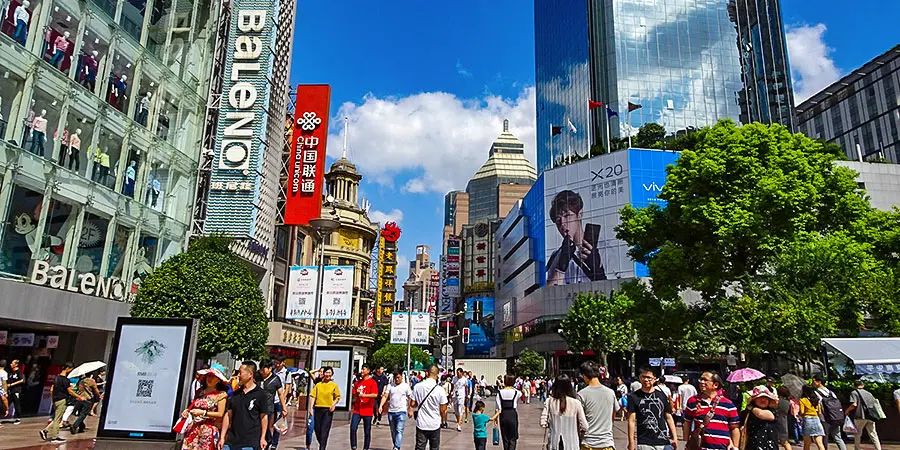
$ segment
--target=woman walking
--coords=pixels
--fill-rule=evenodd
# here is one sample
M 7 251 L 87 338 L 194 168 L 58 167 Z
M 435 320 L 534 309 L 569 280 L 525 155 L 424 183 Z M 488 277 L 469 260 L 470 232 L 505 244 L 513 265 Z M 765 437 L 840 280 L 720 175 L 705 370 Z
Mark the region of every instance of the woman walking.
M 520 392 L 515 388 L 516 382 L 516 377 L 512 375 L 506 375 L 504 378 L 504 387 L 498 392 L 496 400 L 496 407 L 497 411 L 491 419 L 496 424 L 499 416 L 499 424 L 504 450 L 516 450 L 518 437 L 518 421 L 517 402 Z
M 541 426 L 549 429 L 548 450 L 576 450 L 579 446 L 579 433 L 587 430 L 589 426 L 581 402 L 575 398 L 575 393 L 568 375 L 560 374 L 557 378 L 550 393 L 550 397 L 546 401 L 541 416 Z
M 779 398 L 764 387 L 757 387 L 750 393 L 745 430 L 747 442 L 745 450 L 778 450 L 779 443 L 778 428 L 776 421 L 776 409 Z
M 217 444 L 219 440 L 222 421 L 225 411 L 229 380 L 219 368 L 215 367 L 208 369 L 198 370 L 197 375 L 201 382 L 201 388 L 196 392 L 189 409 L 182 412 L 182 418 L 190 414 L 193 419 L 193 424 L 186 435 L 181 450 L 217 450 Z
M 314 400 L 310 403 L 309 410 L 309 414 L 313 416 L 315 435 L 319 445 L 320 450 L 326 449 L 334 414 L 335 408 L 341 396 L 338 386 L 332 379 L 334 373 L 332 367 L 326 366 L 321 369 L 322 379 L 315 385 L 309 396 Z
M 819 397 L 816 395 L 813 387 L 809 385 L 804 385 L 799 403 L 800 407 L 800 415 L 803 426 L 803 450 L 810 450 L 811 443 L 815 442 L 818 450 L 826 450 L 823 441 L 825 435 L 823 427 L 819 417 L 822 412 Z
M 776 424 L 777 438 L 780 446 L 785 450 L 791 450 L 790 439 L 791 420 L 793 416 L 792 412 L 791 397 L 789 389 L 785 386 L 781 386 L 777 388 L 778 400 L 776 411 Z

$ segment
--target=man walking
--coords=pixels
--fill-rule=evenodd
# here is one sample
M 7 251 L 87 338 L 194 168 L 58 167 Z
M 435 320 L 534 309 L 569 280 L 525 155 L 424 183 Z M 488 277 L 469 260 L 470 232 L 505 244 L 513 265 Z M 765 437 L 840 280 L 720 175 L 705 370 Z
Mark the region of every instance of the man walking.
M 854 436 L 854 444 L 855 450 L 859 450 L 862 436 L 864 430 L 867 432 L 874 445 L 876 450 L 881 450 L 881 444 L 876 429 L 874 420 L 878 419 L 874 416 L 875 408 L 875 404 L 878 400 L 866 389 L 862 380 L 858 380 L 855 385 L 855 389 L 850 393 L 850 404 L 847 409 L 846 415 L 853 418 L 855 426 L 857 431 Z
M 467 407 L 466 403 L 469 395 L 469 382 L 462 368 L 457 368 L 457 373 L 453 385 L 453 405 L 457 423 L 457 431 L 461 433 L 463 420 L 467 413 Z
M 371 439 L 371 429 L 378 389 L 376 381 L 371 378 L 369 365 L 363 364 L 361 371 L 361 378 L 354 383 L 352 391 L 352 413 L 350 427 L 350 444 L 351 450 L 357 450 L 357 431 L 361 420 L 364 425 L 364 449 L 369 450 Z
M 219 448 L 223 450 L 263 450 L 267 447 L 266 434 L 268 427 L 268 415 L 270 411 L 266 392 L 256 384 L 254 376 L 257 371 L 257 364 L 250 360 L 242 362 L 239 371 L 238 378 L 240 386 L 226 402 L 226 412 L 223 419 Z
M 294 393 L 293 386 L 293 381 L 291 375 L 284 364 L 284 357 L 278 355 L 274 360 L 275 373 L 281 380 L 287 403 L 281 404 L 281 407 L 276 410 L 276 421 L 280 419 L 281 416 L 286 415 L 287 407 L 291 405 L 292 399 Z
M 269 409 L 268 418 L 268 427 L 266 433 L 266 439 L 269 444 L 269 449 L 274 450 L 277 446 L 278 440 L 280 436 L 280 431 L 276 430 L 274 426 L 276 421 L 280 418 L 278 412 L 281 410 L 286 398 L 281 378 L 276 375 L 273 368 L 274 364 L 271 359 L 265 358 L 260 361 L 259 372 L 263 379 L 262 384 L 262 388 L 265 392 Z
M 72 388 L 67 375 L 73 370 L 74 366 L 72 362 L 66 362 L 61 373 L 56 376 L 51 392 L 52 402 L 53 400 L 54 416 L 52 422 L 45 428 L 39 432 L 41 438 L 46 441 L 48 440 L 52 443 L 62 443 L 67 441 L 59 437 L 59 428 L 61 424 L 63 415 L 66 409 L 66 402 L 69 395 L 78 400 L 83 400 Z
M 728 398 L 718 395 L 723 383 L 721 378 L 716 372 L 704 372 L 699 379 L 701 393 L 687 400 L 687 407 L 685 411 L 684 434 L 685 441 L 689 438 L 692 430 L 706 427 L 699 444 L 703 450 L 726 450 L 740 448 L 740 418 L 736 407 Z
M 8 372 L 7 387 L 7 393 L 10 412 L 8 416 L 12 419 L 14 424 L 21 424 L 22 404 L 21 399 L 25 382 L 25 377 L 19 360 L 11 360 Z
M 402 372 L 398 371 L 394 375 L 394 385 L 385 388 L 379 407 L 379 411 L 383 409 L 386 403 L 389 405 L 388 414 L 388 418 L 394 450 L 400 450 L 402 443 L 406 419 L 412 417 L 412 391 L 408 384 L 403 381 Z
M 440 424 L 446 421 L 448 399 L 445 391 L 437 382 L 440 371 L 436 365 L 432 365 L 428 372 L 428 378 L 418 383 L 413 390 L 413 407 L 418 407 L 418 414 L 416 418 L 416 450 L 425 450 L 427 445 L 430 450 L 440 450 Z
M 677 448 L 678 441 L 670 402 L 668 396 L 662 391 L 655 387 L 657 379 L 653 371 L 649 367 L 645 367 L 640 370 L 639 379 L 642 385 L 641 389 L 630 394 L 627 401 L 628 423 L 628 450 L 664 450 L 669 444 L 673 450 Z
M 377 384 L 378 388 L 378 398 L 381 399 L 390 380 L 385 372 L 384 367 L 378 367 L 373 378 Z M 375 411 L 375 417 L 374 422 L 377 427 L 381 424 L 382 414 L 382 407 L 379 406 Z
M 581 443 L 581 450 L 614 450 L 613 429 L 613 422 L 617 405 L 616 396 L 613 390 L 601 384 L 599 378 L 600 372 L 599 367 L 594 361 L 587 361 L 581 364 L 579 370 L 586 387 L 577 393 L 582 404 L 589 428 L 584 433 Z
M 682 422 L 684 419 L 688 400 L 698 394 L 697 390 L 690 382 L 689 378 L 686 376 L 682 384 L 678 386 L 677 390 L 678 400 L 678 409 L 680 409 L 680 415 Z
M 815 388 L 815 394 L 819 398 L 819 402 L 822 406 L 822 412 L 820 415 L 820 419 L 825 429 L 826 436 L 835 442 L 840 450 L 846 450 L 846 445 L 842 438 L 842 428 L 844 420 L 844 413 L 840 401 L 835 394 L 826 387 L 822 376 L 818 375 L 813 377 L 813 384 Z M 825 442 L 826 448 L 828 442 L 826 438 Z

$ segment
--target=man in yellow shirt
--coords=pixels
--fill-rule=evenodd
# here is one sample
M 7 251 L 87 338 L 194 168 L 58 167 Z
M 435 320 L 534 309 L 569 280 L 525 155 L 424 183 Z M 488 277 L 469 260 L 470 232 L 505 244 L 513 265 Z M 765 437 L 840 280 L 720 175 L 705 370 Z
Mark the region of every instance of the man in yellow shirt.
M 340 391 L 338 386 L 332 379 L 334 373 L 332 367 L 326 366 L 321 369 L 322 377 L 321 381 L 314 386 L 310 394 L 314 401 L 310 402 L 309 410 L 309 414 L 313 416 L 315 434 L 320 446 L 320 450 L 326 450 L 328 438 L 333 419 L 334 411 L 338 401 L 341 397 Z

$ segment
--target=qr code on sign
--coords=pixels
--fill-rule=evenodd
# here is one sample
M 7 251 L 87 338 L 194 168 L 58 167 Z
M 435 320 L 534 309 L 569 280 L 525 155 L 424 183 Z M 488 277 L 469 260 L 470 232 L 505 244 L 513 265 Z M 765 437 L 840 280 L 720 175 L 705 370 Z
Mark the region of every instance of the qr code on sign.
M 138 384 L 137 388 L 136 397 L 143 398 L 148 398 L 152 397 L 152 395 L 154 380 L 138 380 Z

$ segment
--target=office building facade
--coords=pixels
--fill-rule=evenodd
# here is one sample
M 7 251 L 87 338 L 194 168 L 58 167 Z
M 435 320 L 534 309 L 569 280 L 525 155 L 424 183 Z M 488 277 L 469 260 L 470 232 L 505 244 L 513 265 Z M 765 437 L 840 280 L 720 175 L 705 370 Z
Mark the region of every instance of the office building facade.
M 780 123 L 793 130 L 792 88 L 778 0 L 726 0 L 711 2 L 673 0 L 645 3 L 617 0 L 535 0 L 535 35 L 537 110 L 537 168 L 540 173 L 566 159 L 565 155 L 599 154 L 606 151 L 606 136 L 623 137 L 648 122 L 660 123 L 670 134 L 714 124 L 719 119 L 730 118 L 739 122 Z M 608 107 L 589 108 L 589 100 L 603 103 Z M 553 127 L 563 127 L 561 135 L 554 135 Z
M 867 161 L 876 160 L 900 164 L 900 45 L 897 45 L 809 98 L 797 106 L 799 130 L 810 137 L 840 144 L 850 159 Z

